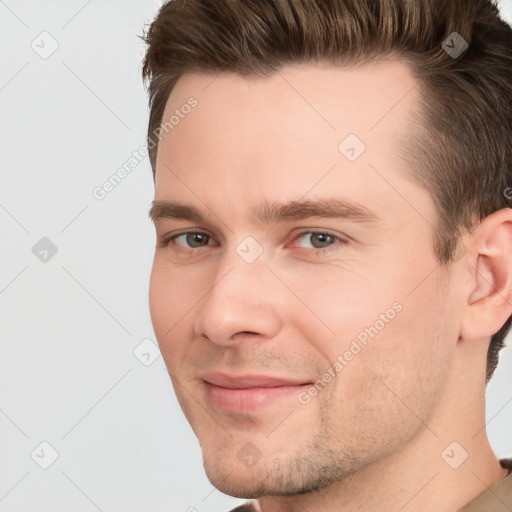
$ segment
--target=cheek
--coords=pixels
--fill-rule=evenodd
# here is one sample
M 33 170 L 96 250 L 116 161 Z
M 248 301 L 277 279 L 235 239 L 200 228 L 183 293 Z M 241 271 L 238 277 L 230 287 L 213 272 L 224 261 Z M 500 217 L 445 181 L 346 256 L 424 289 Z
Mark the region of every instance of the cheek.
M 193 314 L 193 297 L 197 302 L 197 297 L 189 286 L 185 286 L 179 272 L 172 271 L 161 257 L 156 255 L 154 261 L 150 278 L 149 295 L 149 301 L 150 313 L 154 331 L 164 359 L 169 369 L 170 362 L 180 359 L 178 355 L 181 350 L 181 345 L 179 340 L 183 340 L 184 347 L 186 339 L 184 333 L 188 318 L 187 313 L 190 309 L 189 314 Z
M 421 422 L 415 415 L 426 421 L 439 399 L 448 375 L 457 339 L 450 321 L 450 315 L 439 292 L 440 286 L 433 277 L 432 282 L 410 295 L 405 294 L 398 298 L 402 308 L 374 337 L 369 337 L 366 344 L 343 371 L 337 391 L 345 403 L 355 406 L 353 412 L 357 416 L 365 416 L 368 421 L 378 424 L 384 429 L 393 428 L 399 421 L 409 425 L 411 429 L 421 426 Z
M 393 402 L 397 400 L 386 386 L 387 381 L 394 392 L 404 397 L 423 392 L 437 393 L 448 373 L 457 340 L 457 334 L 449 302 L 445 297 L 443 283 L 437 271 L 433 273 L 413 291 L 408 278 L 403 273 L 395 278 L 383 275 L 379 277 L 374 275 L 372 279 L 354 274 L 337 284 L 325 283 L 324 292 L 302 289 L 304 299 L 336 333 L 328 337 L 304 321 L 303 328 L 309 340 L 314 340 L 316 347 L 332 365 L 341 356 L 343 361 L 334 369 L 338 374 L 334 392 L 338 395 L 348 395 L 342 399 L 346 404 L 355 403 L 350 397 L 359 396 L 357 403 L 375 399 L 377 405 L 389 400 Z M 422 276 L 421 272 L 413 272 L 417 276 Z
M 385 330 L 367 344 L 344 368 L 336 379 L 335 388 L 327 395 L 322 410 L 324 421 L 340 434 L 340 443 L 352 441 L 352 445 L 362 458 L 369 452 L 385 453 L 394 451 L 397 446 L 410 439 L 429 423 L 442 394 L 449 366 L 440 349 L 440 339 L 436 333 L 408 328 L 408 318 L 399 316 Z
M 168 302 L 170 298 L 169 287 L 170 284 L 167 279 L 166 275 L 158 261 L 158 257 L 155 256 L 151 273 L 149 291 L 149 303 L 151 319 L 155 333 L 159 342 L 163 339 L 163 334 L 170 328 L 172 319 L 168 317 L 172 314 L 173 309 L 168 307 Z
M 328 267 L 309 268 L 309 273 L 288 271 L 284 278 L 290 287 L 300 298 L 300 302 L 292 296 L 283 308 L 284 321 L 300 331 L 307 342 L 311 344 L 332 364 L 338 356 L 343 355 L 356 341 L 363 347 L 373 339 L 379 339 L 401 313 L 396 310 L 401 308 L 396 299 L 399 294 L 394 292 L 390 285 L 375 286 L 379 279 L 356 269 L 354 265 L 351 270 Z M 358 347 L 353 347 L 355 353 Z

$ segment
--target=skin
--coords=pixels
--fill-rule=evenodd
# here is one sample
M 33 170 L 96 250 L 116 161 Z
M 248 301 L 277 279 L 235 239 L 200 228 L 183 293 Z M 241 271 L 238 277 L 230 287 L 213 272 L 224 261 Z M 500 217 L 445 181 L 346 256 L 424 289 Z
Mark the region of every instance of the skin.
M 500 210 L 462 237 L 463 257 L 450 267 L 441 267 L 434 253 L 432 236 L 436 213 L 430 194 L 409 178 L 407 163 L 400 157 L 398 142 L 419 103 L 419 87 L 406 64 L 390 59 L 355 68 L 312 64 L 291 66 L 266 79 L 246 78 L 225 72 L 215 77 L 200 73 L 184 74 L 168 98 L 164 120 L 194 95 L 198 106 L 160 139 L 156 168 L 155 199 L 184 202 L 204 212 L 206 222 L 155 217 L 157 241 L 150 286 L 150 309 L 156 336 L 182 409 L 200 442 L 206 474 L 215 487 L 232 496 L 257 499 L 261 512 L 310 511 L 455 511 L 506 475 L 489 444 L 485 429 L 485 362 L 489 340 L 512 312 L 511 276 L 512 210 Z M 354 338 L 396 303 L 402 308 L 306 405 L 293 396 L 254 411 L 224 412 L 209 402 L 201 376 L 209 370 L 291 377 L 314 383 L 349 349 Z M 366 225 L 353 219 L 313 218 L 266 224 L 251 218 L 250 208 L 263 202 L 333 198 L 355 201 L 374 213 L 379 219 Z M 365 142 L 366 150 L 352 163 L 337 148 L 351 132 Z M 243 260 L 235 249 L 249 235 L 264 249 L 252 264 Z M 185 235 L 164 246 L 163 237 L 194 229 L 209 235 L 199 243 Z M 237 454 L 249 442 L 260 458 L 251 467 Z M 468 458 L 454 470 L 441 455 L 452 442 L 458 442 L 451 459 Z M 340 239 L 311 235 L 297 236 L 307 229 L 329 233 Z

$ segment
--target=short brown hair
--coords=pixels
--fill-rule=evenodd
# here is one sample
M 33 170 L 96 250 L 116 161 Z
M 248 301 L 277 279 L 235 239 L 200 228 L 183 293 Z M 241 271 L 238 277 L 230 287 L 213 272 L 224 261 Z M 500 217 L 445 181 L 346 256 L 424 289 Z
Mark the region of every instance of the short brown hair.
M 319 61 L 341 66 L 396 56 L 406 62 L 419 82 L 421 94 L 421 119 L 416 118 L 402 141 L 403 156 L 410 164 L 412 177 L 432 194 L 437 213 L 436 225 L 433 234 L 435 251 L 441 265 L 455 261 L 458 241 L 463 231 L 471 231 L 474 222 L 511 205 L 512 193 L 512 29 L 500 16 L 495 0 L 173 0 L 163 5 L 143 39 L 148 45 L 143 64 L 143 77 L 148 85 L 150 108 L 148 143 L 151 164 L 154 172 L 158 147 L 152 136 L 161 124 L 166 102 L 178 78 L 186 72 L 197 71 L 205 73 L 234 72 L 244 76 L 266 77 L 287 65 Z M 491 337 L 487 360 L 487 383 L 497 367 L 499 353 L 512 322 L 511 316 L 500 330 Z M 464 51 L 460 56 L 448 51 L 456 44 Z

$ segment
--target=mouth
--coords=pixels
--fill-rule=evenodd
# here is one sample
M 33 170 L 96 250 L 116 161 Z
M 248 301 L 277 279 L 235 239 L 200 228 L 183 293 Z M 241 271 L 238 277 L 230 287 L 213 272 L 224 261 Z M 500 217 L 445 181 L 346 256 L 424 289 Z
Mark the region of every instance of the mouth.
M 203 383 L 207 399 L 215 408 L 228 412 L 241 414 L 254 412 L 294 400 L 298 403 L 297 398 L 300 392 L 312 385 L 312 383 L 294 379 L 261 375 L 241 375 L 237 376 L 218 372 L 211 372 L 202 376 Z

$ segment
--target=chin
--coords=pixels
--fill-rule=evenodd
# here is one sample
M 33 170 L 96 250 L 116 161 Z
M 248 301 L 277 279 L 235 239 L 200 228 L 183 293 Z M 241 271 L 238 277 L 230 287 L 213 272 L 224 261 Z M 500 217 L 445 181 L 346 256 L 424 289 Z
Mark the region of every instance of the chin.
M 260 461 L 251 467 L 246 467 L 235 457 L 223 457 L 219 453 L 203 456 L 203 463 L 206 474 L 211 484 L 223 493 L 234 497 L 248 499 L 256 499 L 266 496 L 295 496 L 314 492 L 328 487 L 338 480 L 347 477 L 350 473 L 343 473 L 339 467 L 330 471 L 323 471 L 324 465 L 317 465 L 299 456 L 285 461 L 278 458 L 265 465 Z
M 243 472 L 237 468 L 230 468 L 226 466 L 221 469 L 209 466 L 205 463 L 204 465 L 206 474 L 211 484 L 217 489 L 223 493 L 233 497 L 247 499 L 256 499 L 262 496 L 270 494 L 268 490 L 261 479 L 262 478 L 255 469 L 247 469 L 247 471 Z

